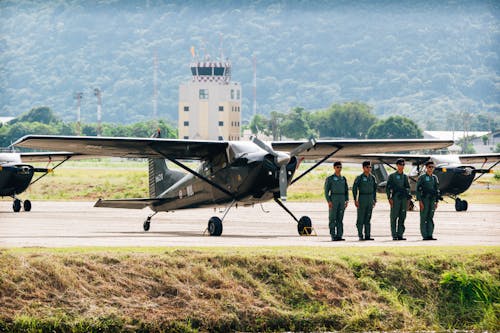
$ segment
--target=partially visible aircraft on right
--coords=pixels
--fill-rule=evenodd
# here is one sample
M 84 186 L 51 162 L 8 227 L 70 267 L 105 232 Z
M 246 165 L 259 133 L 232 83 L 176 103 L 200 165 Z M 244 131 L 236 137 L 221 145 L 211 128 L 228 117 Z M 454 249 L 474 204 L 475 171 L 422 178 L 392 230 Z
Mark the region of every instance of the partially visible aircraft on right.
M 430 160 L 434 162 L 435 168 L 434 173 L 439 179 L 441 195 L 449 197 L 455 200 L 455 207 L 456 211 L 466 211 L 468 208 L 468 202 L 459 198 L 459 195 L 469 189 L 472 183 L 487 173 L 491 173 L 494 167 L 500 163 L 500 153 L 491 153 L 488 154 L 434 155 L 412 154 L 370 154 L 362 155 L 364 159 L 371 160 L 374 164 L 373 172 L 379 185 L 379 189 L 385 191 L 385 186 L 388 178 L 388 174 L 384 167 L 386 165 L 394 169 L 394 165 L 399 158 L 404 158 L 406 162 L 410 163 L 414 166 L 408 174 L 412 193 L 415 193 L 416 182 L 419 176 L 425 172 L 424 164 Z M 471 164 L 482 164 L 481 168 L 476 168 Z M 413 207 L 413 201 L 410 205 L 410 211 Z

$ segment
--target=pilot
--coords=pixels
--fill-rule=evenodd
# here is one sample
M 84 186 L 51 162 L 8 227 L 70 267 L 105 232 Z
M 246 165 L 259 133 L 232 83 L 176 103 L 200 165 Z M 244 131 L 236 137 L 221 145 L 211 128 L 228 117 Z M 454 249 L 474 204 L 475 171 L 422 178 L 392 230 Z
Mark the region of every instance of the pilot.
M 397 171 L 391 174 L 388 178 L 386 189 L 387 198 L 388 198 L 391 209 L 390 210 L 390 220 L 391 232 L 393 240 L 407 240 L 403 236 L 405 229 L 404 223 L 406 218 L 406 211 L 408 203 L 408 199 L 410 194 L 410 187 L 407 175 L 404 172 L 405 160 L 401 158 L 396 161 Z
M 356 225 L 357 227 L 359 240 L 375 240 L 370 237 L 371 225 L 371 217 L 372 211 L 376 203 L 376 193 L 377 185 L 375 177 L 371 173 L 371 165 L 370 161 L 365 161 L 362 163 L 363 173 L 356 177 L 352 188 L 353 196 L 357 210 L 357 221 Z M 363 233 L 363 228 L 364 230 L 364 236 Z
M 431 160 L 425 163 L 426 169 L 426 173 L 422 174 L 418 179 L 416 186 L 417 191 L 416 192 L 417 200 L 419 200 L 420 212 L 420 227 L 423 240 L 436 240 L 433 236 L 434 224 L 433 217 L 438 204 L 438 199 L 440 198 L 439 183 L 437 176 L 433 174 L 434 168 L 434 164 Z
M 327 200 L 329 211 L 329 226 L 331 238 L 332 241 L 344 241 L 343 234 L 343 220 L 345 208 L 347 207 L 349 198 L 347 181 L 345 177 L 341 175 L 342 165 L 340 161 L 336 161 L 333 165 L 334 170 L 334 174 L 326 178 L 324 188 L 325 199 Z

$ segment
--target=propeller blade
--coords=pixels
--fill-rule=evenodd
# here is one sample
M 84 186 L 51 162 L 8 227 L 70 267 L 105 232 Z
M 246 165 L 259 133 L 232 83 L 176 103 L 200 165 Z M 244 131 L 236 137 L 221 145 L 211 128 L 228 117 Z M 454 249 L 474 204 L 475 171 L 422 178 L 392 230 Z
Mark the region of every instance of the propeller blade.
M 310 149 L 314 147 L 316 143 L 316 141 L 314 138 L 310 138 L 309 141 L 306 142 L 300 145 L 294 149 L 290 152 L 290 156 L 296 156 L 300 154 L 302 152 Z
M 280 167 L 279 179 L 280 197 L 282 201 L 286 201 L 287 197 L 287 185 L 288 187 L 287 179 L 287 175 L 286 164 L 285 164 Z
M 252 135 L 251 140 L 251 141 L 262 149 L 266 151 L 274 156 L 277 156 L 277 154 L 272 148 L 256 137 Z

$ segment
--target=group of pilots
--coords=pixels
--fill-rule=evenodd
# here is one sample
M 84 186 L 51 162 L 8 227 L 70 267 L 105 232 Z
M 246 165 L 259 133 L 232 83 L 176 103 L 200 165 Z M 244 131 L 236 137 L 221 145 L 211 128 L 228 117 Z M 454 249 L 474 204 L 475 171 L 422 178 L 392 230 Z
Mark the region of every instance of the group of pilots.
M 390 207 L 390 224 L 392 239 L 396 241 L 407 240 L 404 236 L 406 213 L 408 202 L 411 198 L 408 176 L 404 172 L 405 160 L 401 158 L 396 161 L 397 170 L 389 176 L 386 187 L 386 192 Z M 364 161 L 362 165 L 363 173 L 356 177 L 352 189 L 352 193 L 357 212 L 357 220 L 356 224 L 359 240 L 364 241 L 374 240 L 371 235 L 371 219 L 372 211 L 376 204 L 377 181 L 371 172 L 371 161 Z M 349 202 L 349 188 L 346 178 L 341 174 L 342 164 L 339 160 L 333 163 L 334 173 L 325 179 L 324 192 L 329 208 L 329 228 L 332 241 L 344 241 L 343 234 L 343 220 L 344 212 Z M 419 176 L 416 187 L 416 195 L 420 208 L 420 229 L 423 240 L 437 240 L 433 236 L 434 224 L 433 217 L 439 200 L 439 182 L 437 176 L 433 174 L 435 164 L 431 161 L 425 162 L 426 172 Z

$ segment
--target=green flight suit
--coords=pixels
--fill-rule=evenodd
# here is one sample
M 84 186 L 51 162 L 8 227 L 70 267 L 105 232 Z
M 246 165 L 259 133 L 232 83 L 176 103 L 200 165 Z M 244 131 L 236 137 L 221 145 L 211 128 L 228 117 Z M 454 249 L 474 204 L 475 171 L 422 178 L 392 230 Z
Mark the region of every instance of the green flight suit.
M 435 205 L 440 197 L 439 186 L 439 182 L 437 176 L 433 174 L 430 176 L 426 173 L 419 177 L 416 186 L 417 191 L 416 192 L 417 200 L 421 201 L 424 205 L 424 209 L 420 211 L 420 226 L 422 237 L 425 239 L 431 239 L 433 235 L 434 225 L 433 217 L 435 210 Z
M 354 182 L 352 190 L 353 194 L 353 199 L 359 201 L 359 206 L 357 210 L 357 222 L 356 224 L 358 232 L 358 236 L 360 240 L 362 239 L 370 239 L 371 225 L 371 216 L 374 204 L 376 201 L 376 193 L 377 185 L 375 177 L 370 173 L 367 177 L 364 173 L 358 176 L 357 176 Z M 363 227 L 364 229 L 364 238 L 363 237 Z
M 341 239 L 343 235 L 343 220 L 346 202 L 348 201 L 348 186 L 346 178 L 343 176 L 337 176 L 334 174 L 326 178 L 324 186 L 324 193 L 326 201 L 333 204 L 329 211 L 329 227 L 332 240 Z
M 410 191 L 410 187 L 407 175 L 398 173 L 397 171 L 389 175 L 386 187 L 387 198 L 393 200 L 393 204 L 390 211 L 390 222 L 392 238 L 394 239 L 403 238 L 403 234 L 405 230 L 405 226 L 404 224 L 406 217 L 408 198 Z

